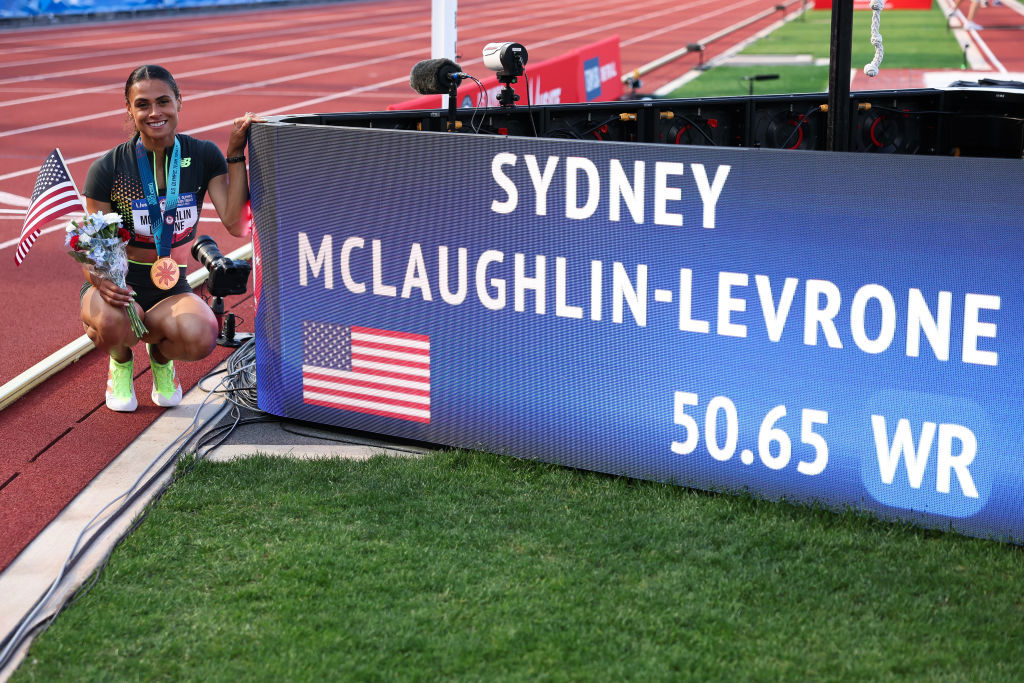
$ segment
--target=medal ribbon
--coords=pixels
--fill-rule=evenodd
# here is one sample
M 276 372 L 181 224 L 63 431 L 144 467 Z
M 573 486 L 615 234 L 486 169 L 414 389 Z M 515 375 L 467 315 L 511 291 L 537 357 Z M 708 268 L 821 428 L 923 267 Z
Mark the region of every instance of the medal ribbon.
M 167 189 L 164 209 L 161 215 L 155 177 L 149 166 L 149 159 L 141 140 L 137 140 L 135 148 L 138 169 L 144 188 L 157 255 L 162 258 L 170 255 L 175 223 L 180 183 L 180 164 L 181 154 L 179 142 L 176 137 L 167 174 Z

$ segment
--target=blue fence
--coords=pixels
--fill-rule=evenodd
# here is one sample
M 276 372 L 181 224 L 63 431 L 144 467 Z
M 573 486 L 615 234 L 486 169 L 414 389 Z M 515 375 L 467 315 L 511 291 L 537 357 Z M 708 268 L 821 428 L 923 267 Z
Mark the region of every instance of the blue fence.
M 92 14 L 96 13 L 109 14 L 109 13 L 206 7 L 236 6 L 279 1 L 280 0 L 0 0 L 0 19 L 28 19 L 38 17 L 54 17 Z

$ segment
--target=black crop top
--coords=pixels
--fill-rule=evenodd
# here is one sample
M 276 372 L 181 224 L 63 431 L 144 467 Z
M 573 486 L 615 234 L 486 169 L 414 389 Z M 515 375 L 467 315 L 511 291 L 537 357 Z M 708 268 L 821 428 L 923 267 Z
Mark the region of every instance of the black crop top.
M 154 248 L 154 243 L 144 189 L 138 170 L 135 152 L 137 133 L 131 140 L 117 146 L 95 161 L 89 169 L 83 191 L 84 196 L 111 204 L 114 211 L 121 215 L 123 225 L 132 232 L 129 245 Z M 226 159 L 214 143 L 178 133 L 176 137 L 181 146 L 181 170 L 177 219 L 171 247 L 188 243 L 195 237 L 196 227 L 210 179 L 228 172 Z M 168 147 L 164 158 L 170 160 L 172 148 Z M 165 188 L 158 188 L 160 199 L 164 199 Z M 153 154 L 147 152 L 149 163 L 153 164 Z

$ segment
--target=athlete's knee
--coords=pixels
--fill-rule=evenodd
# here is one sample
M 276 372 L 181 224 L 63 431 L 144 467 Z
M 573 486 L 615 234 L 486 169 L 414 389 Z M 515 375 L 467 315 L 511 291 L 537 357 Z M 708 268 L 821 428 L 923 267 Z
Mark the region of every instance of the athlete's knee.
M 216 346 L 217 333 L 216 320 L 211 317 L 187 315 L 177 317 L 173 326 L 173 332 L 168 335 L 171 345 L 175 347 L 175 355 L 182 360 L 199 360 L 208 356 Z
M 96 347 L 102 350 L 108 350 L 115 347 L 130 345 L 135 341 L 128 322 L 127 316 L 112 316 L 103 315 L 89 319 L 83 321 L 86 330 L 86 334 Z
M 206 327 L 196 331 L 192 334 L 188 335 L 183 341 L 183 351 L 185 355 L 185 360 L 199 360 L 205 358 L 213 351 L 216 346 L 217 333 L 215 328 Z

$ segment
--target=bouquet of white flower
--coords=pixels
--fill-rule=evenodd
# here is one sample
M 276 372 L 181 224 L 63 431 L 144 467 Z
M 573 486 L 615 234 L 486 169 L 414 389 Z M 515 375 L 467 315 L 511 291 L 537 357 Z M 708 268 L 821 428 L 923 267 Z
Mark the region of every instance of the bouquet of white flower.
M 95 274 L 110 280 L 120 287 L 126 287 L 125 277 L 128 267 L 126 252 L 126 245 L 130 237 L 130 232 L 122 226 L 120 214 L 96 212 L 92 214 L 85 214 L 79 221 L 73 220 L 67 225 L 65 245 L 73 249 L 69 253 L 75 260 L 85 265 Z M 128 305 L 125 310 L 130 322 L 132 331 L 139 339 L 148 332 L 138 315 L 134 305 Z

